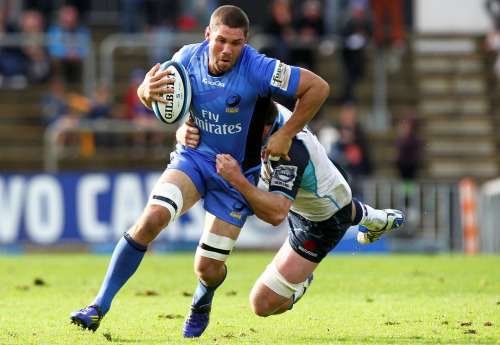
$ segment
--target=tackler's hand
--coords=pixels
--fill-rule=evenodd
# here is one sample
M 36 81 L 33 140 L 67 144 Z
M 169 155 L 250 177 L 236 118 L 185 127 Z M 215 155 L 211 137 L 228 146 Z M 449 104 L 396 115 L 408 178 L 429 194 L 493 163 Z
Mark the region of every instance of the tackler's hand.
M 231 185 L 234 187 L 239 183 L 246 179 L 241 171 L 241 169 L 237 161 L 231 155 L 227 154 L 218 154 L 216 157 L 216 170 L 219 175 Z
M 285 133 L 279 130 L 269 137 L 267 145 L 265 154 L 269 157 L 270 160 L 277 161 L 281 158 L 286 159 L 284 160 L 290 161 L 288 154 L 292 142 L 292 138 Z

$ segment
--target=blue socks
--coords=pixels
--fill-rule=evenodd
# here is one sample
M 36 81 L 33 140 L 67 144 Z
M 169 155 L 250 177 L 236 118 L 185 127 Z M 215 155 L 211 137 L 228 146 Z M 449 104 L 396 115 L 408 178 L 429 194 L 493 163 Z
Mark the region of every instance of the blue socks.
M 109 310 L 113 299 L 121 288 L 135 272 L 139 266 L 146 252 L 148 247 L 134 241 L 129 234 L 125 234 L 117 244 L 114 251 L 105 277 L 98 294 L 92 303 L 100 306 L 102 311 L 102 315 L 105 315 Z
M 214 296 L 215 291 L 224 281 L 227 275 L 227 266 L 224 266 L 226 270 L 225 275 L 223 279 L 217 286 L 213 287 L 208 287 L 203 284 L 199 279 L 198 281 L 198 285 L 193 298 L 192 307 L 201 311 L 205 312 L 209 310 Z
M 109 310 L 113 299 L 121 288 L 136 271 L 142 260 L 148 247 L 140 244 L 133 240 L 128 233 L 117 243 L 114 251 L 105 277 L 98 294 L 91 304 L 100 306 L 103 317 Z M 223 280 L 216 287 L 207 287 L 198 280 L 198 285 L 193 298 L 192 307 L 198 309 L 206 311 L 210 309 L 213 298 L 216 290 L 223 282 L 227 275 L 227 268 L 225 265 L 226 273 Z

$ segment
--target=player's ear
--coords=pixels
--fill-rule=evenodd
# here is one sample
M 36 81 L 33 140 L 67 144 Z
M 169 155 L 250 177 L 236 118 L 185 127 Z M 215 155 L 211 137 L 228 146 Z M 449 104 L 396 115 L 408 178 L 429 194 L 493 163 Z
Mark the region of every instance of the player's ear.
M 210 26 L 207 26 L 205 30 L 205 38 L 208 42 L 210 39 Z

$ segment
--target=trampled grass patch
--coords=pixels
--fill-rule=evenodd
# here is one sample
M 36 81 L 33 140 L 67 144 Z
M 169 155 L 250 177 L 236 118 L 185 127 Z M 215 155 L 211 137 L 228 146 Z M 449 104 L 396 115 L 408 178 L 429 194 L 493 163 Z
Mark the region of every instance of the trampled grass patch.
M 98 291 L 109 262 L 109 256 L 80 254 L 43 254 L 0 257 L 1 276 L 0 281 L 0 344 L 500 344 L 500 256 L 486 256 L 468 257 L 457 255 L 394 255 L 382 256 L 359 253 L 355 255 L 333 255 L 324 260 L 315 273 L 314 282 L 303 299 L 290 311 L 282 315 L 265 318 L 254 316 L 247 299 L 253 284 L 273 257 L 273 253 L 246 253 L 234 252 L 228 261 L 229 274 L 225 282 L 216 293 L 209 328 L 199 339 L 183 339 L 181 329 L 184 318 L 188 312 L 197 279 L 193 272 L 193 254 L 148 254 L 137 272 L 120 292 L 96 333 L 84 332 L 69 323 L 69 313 L 90 303 Z

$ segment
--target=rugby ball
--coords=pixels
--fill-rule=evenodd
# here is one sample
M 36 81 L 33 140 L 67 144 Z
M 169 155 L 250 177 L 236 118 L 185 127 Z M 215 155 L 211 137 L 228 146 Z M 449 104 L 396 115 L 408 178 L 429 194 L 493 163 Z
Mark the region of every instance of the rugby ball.
M 173 79 L 175 80 L 173 84 L 165 84 L 165 88 L 173 90 L 173 93 L 165 93 L 158 95 L 167 100 L 169 104 L 166 104 L 152 100 L 153 109 L 158 119 L 165 123 L 170 124 L 174 123 L 182 119 L 189 110 L 192 93 L 189 77 L 185 68 L 180 62 L 174 61 L 167 61 L 161 65 L 157 73 L 167 70 L 170 72 L 164 79 Z

